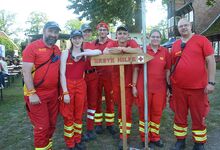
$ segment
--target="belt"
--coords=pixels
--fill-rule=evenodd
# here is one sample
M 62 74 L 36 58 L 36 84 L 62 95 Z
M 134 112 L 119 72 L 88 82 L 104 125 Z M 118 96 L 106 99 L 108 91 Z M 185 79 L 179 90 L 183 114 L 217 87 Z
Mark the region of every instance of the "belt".
M 87 70 L 85 70 L 85 73 L 88 74 L 93 73 L 97 70 L 94 68 L 93 69 Z

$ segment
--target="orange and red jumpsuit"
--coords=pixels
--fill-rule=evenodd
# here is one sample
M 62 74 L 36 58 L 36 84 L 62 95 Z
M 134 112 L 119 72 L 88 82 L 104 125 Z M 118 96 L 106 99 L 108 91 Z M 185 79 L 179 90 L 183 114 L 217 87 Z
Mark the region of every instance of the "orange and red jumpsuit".
M 133 96 L 132 95 L 132 82 L 133 66 L 131 65 L 125 65 L 125 90 L 126 108 L 126 132 L 127 136 L 129 136 L 131 131 L 132 115 Z M 119 66 L 113 66 L 112 77 L 113 89 L 113 93 L 114 99 L 118 105 L 118 120 L 120 131 L 120 137 L 122 140 L 122 120 L 121 104 L 120 85 L 120 81 Z M 126 47 L 137 48 L 139 47 L 135 40 L 128 40 L 127 43 Z M 118 41 L 112 41 L 108 43 L 107 48 L 116 47 L 118 47 Z
M 34 42 L 27 46 L 23 52 L 23 62 L 27 62 L 34 63 L 34 67 L 33 69 L 37 68 L 41 64 L 48 62 L 38 69 L 33 75 L 33 79 L 34 85 L 38 84 L 40 85 L 36 88 L 36 93 L 39 97 L 41 102 L 40 104 L 32 105 L 29 102 L 29 98 L 26 86 L 24 84 L 24 98 L 26 105 L 28 115 L 34 128 L 34 144 L 35 150 L 42 150 L 40 149 L 49 150 L 52 148 L 52 136 L 54 132 L 56 124 L 57 117 L 58 111 L 58 94 L 59 74 L 60 58 L 56 62 L 52 62 L 51 57 L 53 55 L 59 58 L 60 54 L 60 50 L 57 46 L 53 46 L 50 48 L 45 45 L 42 39 L 41 39 Z M 38 83 L 42 82 L 42 84 Z
M 205 143 L 207 139 L 207 132 L 206 128 L 205 119 L 208 113 L 209 109 L 209 103 L 207 94 L 204 93 L 204 89 L 208 83 L 208 78 L 206 66 L 206 61 L 205 57 L 215 54 L 211 44 L 208 39 L 203 36 L 194 34 L 187 42 L 185 47 L 181 53 L 181 46 L 182 40 L 177 40 L 174 44 L 172 48 L 171 54 L 172 58 L 172 63 L 175 64 L 177 58 L 181 55 L 181 57 L 178 63 L 174 72 L 171 77 L 171 81 L 173 90 L 173 98 L 172 96 L 175 114 L 174 119 L 174 134 L 177 139 L 185 139 L 187 135 L 188 122 L 187 124 L 188 109 L 190 113 L 192 121 L 192 133 L 194 142 L 201 143 Z
M 76 146 L 74 145 L 81 142 L 82 124 L 82 119 L 83 113 L 86 97 L 86 83 L 83 77 L 86 65 L 86 61 L 83 56 L 83 58 L 77 62 L 74 61 L 69 52 L 66 64 L 66 76 L 67 88 L 69 93 L 70 99 L 70 103 L 68 104 L 64 103 L 63 99 L 60 102 L 60 112 L 62 115 L 64 119 L 64 137 L 66 144 L 68 148 L 72 148 Z
M 149 142 L 155 142 L 160 140 L 159 129 L 160 131 L 160 122 L 163 110 L 166 104 L 166 90 L 167 92 L 166 85 L 166 72 L 167 68 L 169 70 L 171 66 L 171 60 L 170 55 L 167 49 L 163 47 L 159 47 L 157 52 L 156 53 L 152 50 L 151 45 L 147 46 L 147 53 L 152 56 L 155 57 L 147 63 L 147 80 L 148 86 L 147 84 L 148 94 L 148 136 Z M 141 68 L 139 72 L 137 87 L 138 89 L 138 96 L 139 100 L 138 104 L 140 120 L 139 121 L 139 129 L 142 142 L 146 141 L 145 140 L 145 131 L 144 110 L 144 97 L 143 76 L 144 78 L 143 71 L 143 65 L 140 65 Z

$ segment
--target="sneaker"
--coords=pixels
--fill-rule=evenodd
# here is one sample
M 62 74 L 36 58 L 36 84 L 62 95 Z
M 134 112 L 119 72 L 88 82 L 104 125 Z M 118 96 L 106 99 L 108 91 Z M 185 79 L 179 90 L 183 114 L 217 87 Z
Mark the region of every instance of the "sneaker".
M 106 128 L 109 132 L 111 135 L 115 135 L 116 133 L 116 131 L 113 125 L 111 126 L 107 126 Z
M 204 145 L 203 143 L 195 143 L 193 147 L 193 150 L 205 150 Z
M 103 134 L 104 133 L 104 129 L 103 129 L 102 125 L 99 125 L 95 127 L 95 130 L 96 134 Z
M 159 141 L 153 142 L 157 147 L 161 147 L 161 149 L 164 145 L 163 141 L 160 139 Z
M 85 146 L 84 142 L 81 141 L 80 143 L 76 143 L 75 148 L 75 149 L 80 150 L 86 150 L 86 144 Z
M 178 139 L 175 144 L 175 146 L 170 150 L 181 150 L 185 149 L 185 139 Z

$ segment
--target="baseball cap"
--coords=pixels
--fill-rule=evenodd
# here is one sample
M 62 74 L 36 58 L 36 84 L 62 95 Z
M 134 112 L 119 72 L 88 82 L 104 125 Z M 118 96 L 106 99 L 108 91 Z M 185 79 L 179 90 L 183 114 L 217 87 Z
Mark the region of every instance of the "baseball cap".
M 97 31 L 100 27 L 103 27 L 107 29 L 108 31 L 109 29 L 109 28 L 108 24 L 102 21 L 96 26 Z
M 87 30 L 92 30 L 92 29 L 89 24 L 82 24 L 80 28 L 81 31 L 83 32 Z
M 80 36 L 83 37 L 82 31 L 78 30 L 73 30 L 72 32 L 71 30 L 70 37 L 71 38 L 72 38 L 76 36 Z
M 47 22 L 44 26 L 44 29 L 51 28 L 57 28 L 60 32 L 61 30 L 59 26 L 58 23 L 57 23 L 53 21 L 51 21 Z
M 128 31 L 128 28 L 124 25 L 120 25 L 122 26 L 118 26 L 116 30 L 116 32 L 120 30 L 127 31 Z

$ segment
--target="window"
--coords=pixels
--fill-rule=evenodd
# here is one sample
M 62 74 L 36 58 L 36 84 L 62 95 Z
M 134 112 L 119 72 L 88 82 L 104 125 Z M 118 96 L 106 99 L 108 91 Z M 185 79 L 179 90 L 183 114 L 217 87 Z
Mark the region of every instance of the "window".
M 218 41 L 214 41 L 213 43 L 214 53 L 215 55 L 219 55 L 219 51 L 220 49 L 219 44 L 220 42 Z
M 193 18 L 194 20 L 193 15 L 193 11 L 190 11 L 189 16 L 189 21 L 192 22 L 194 21 Z

